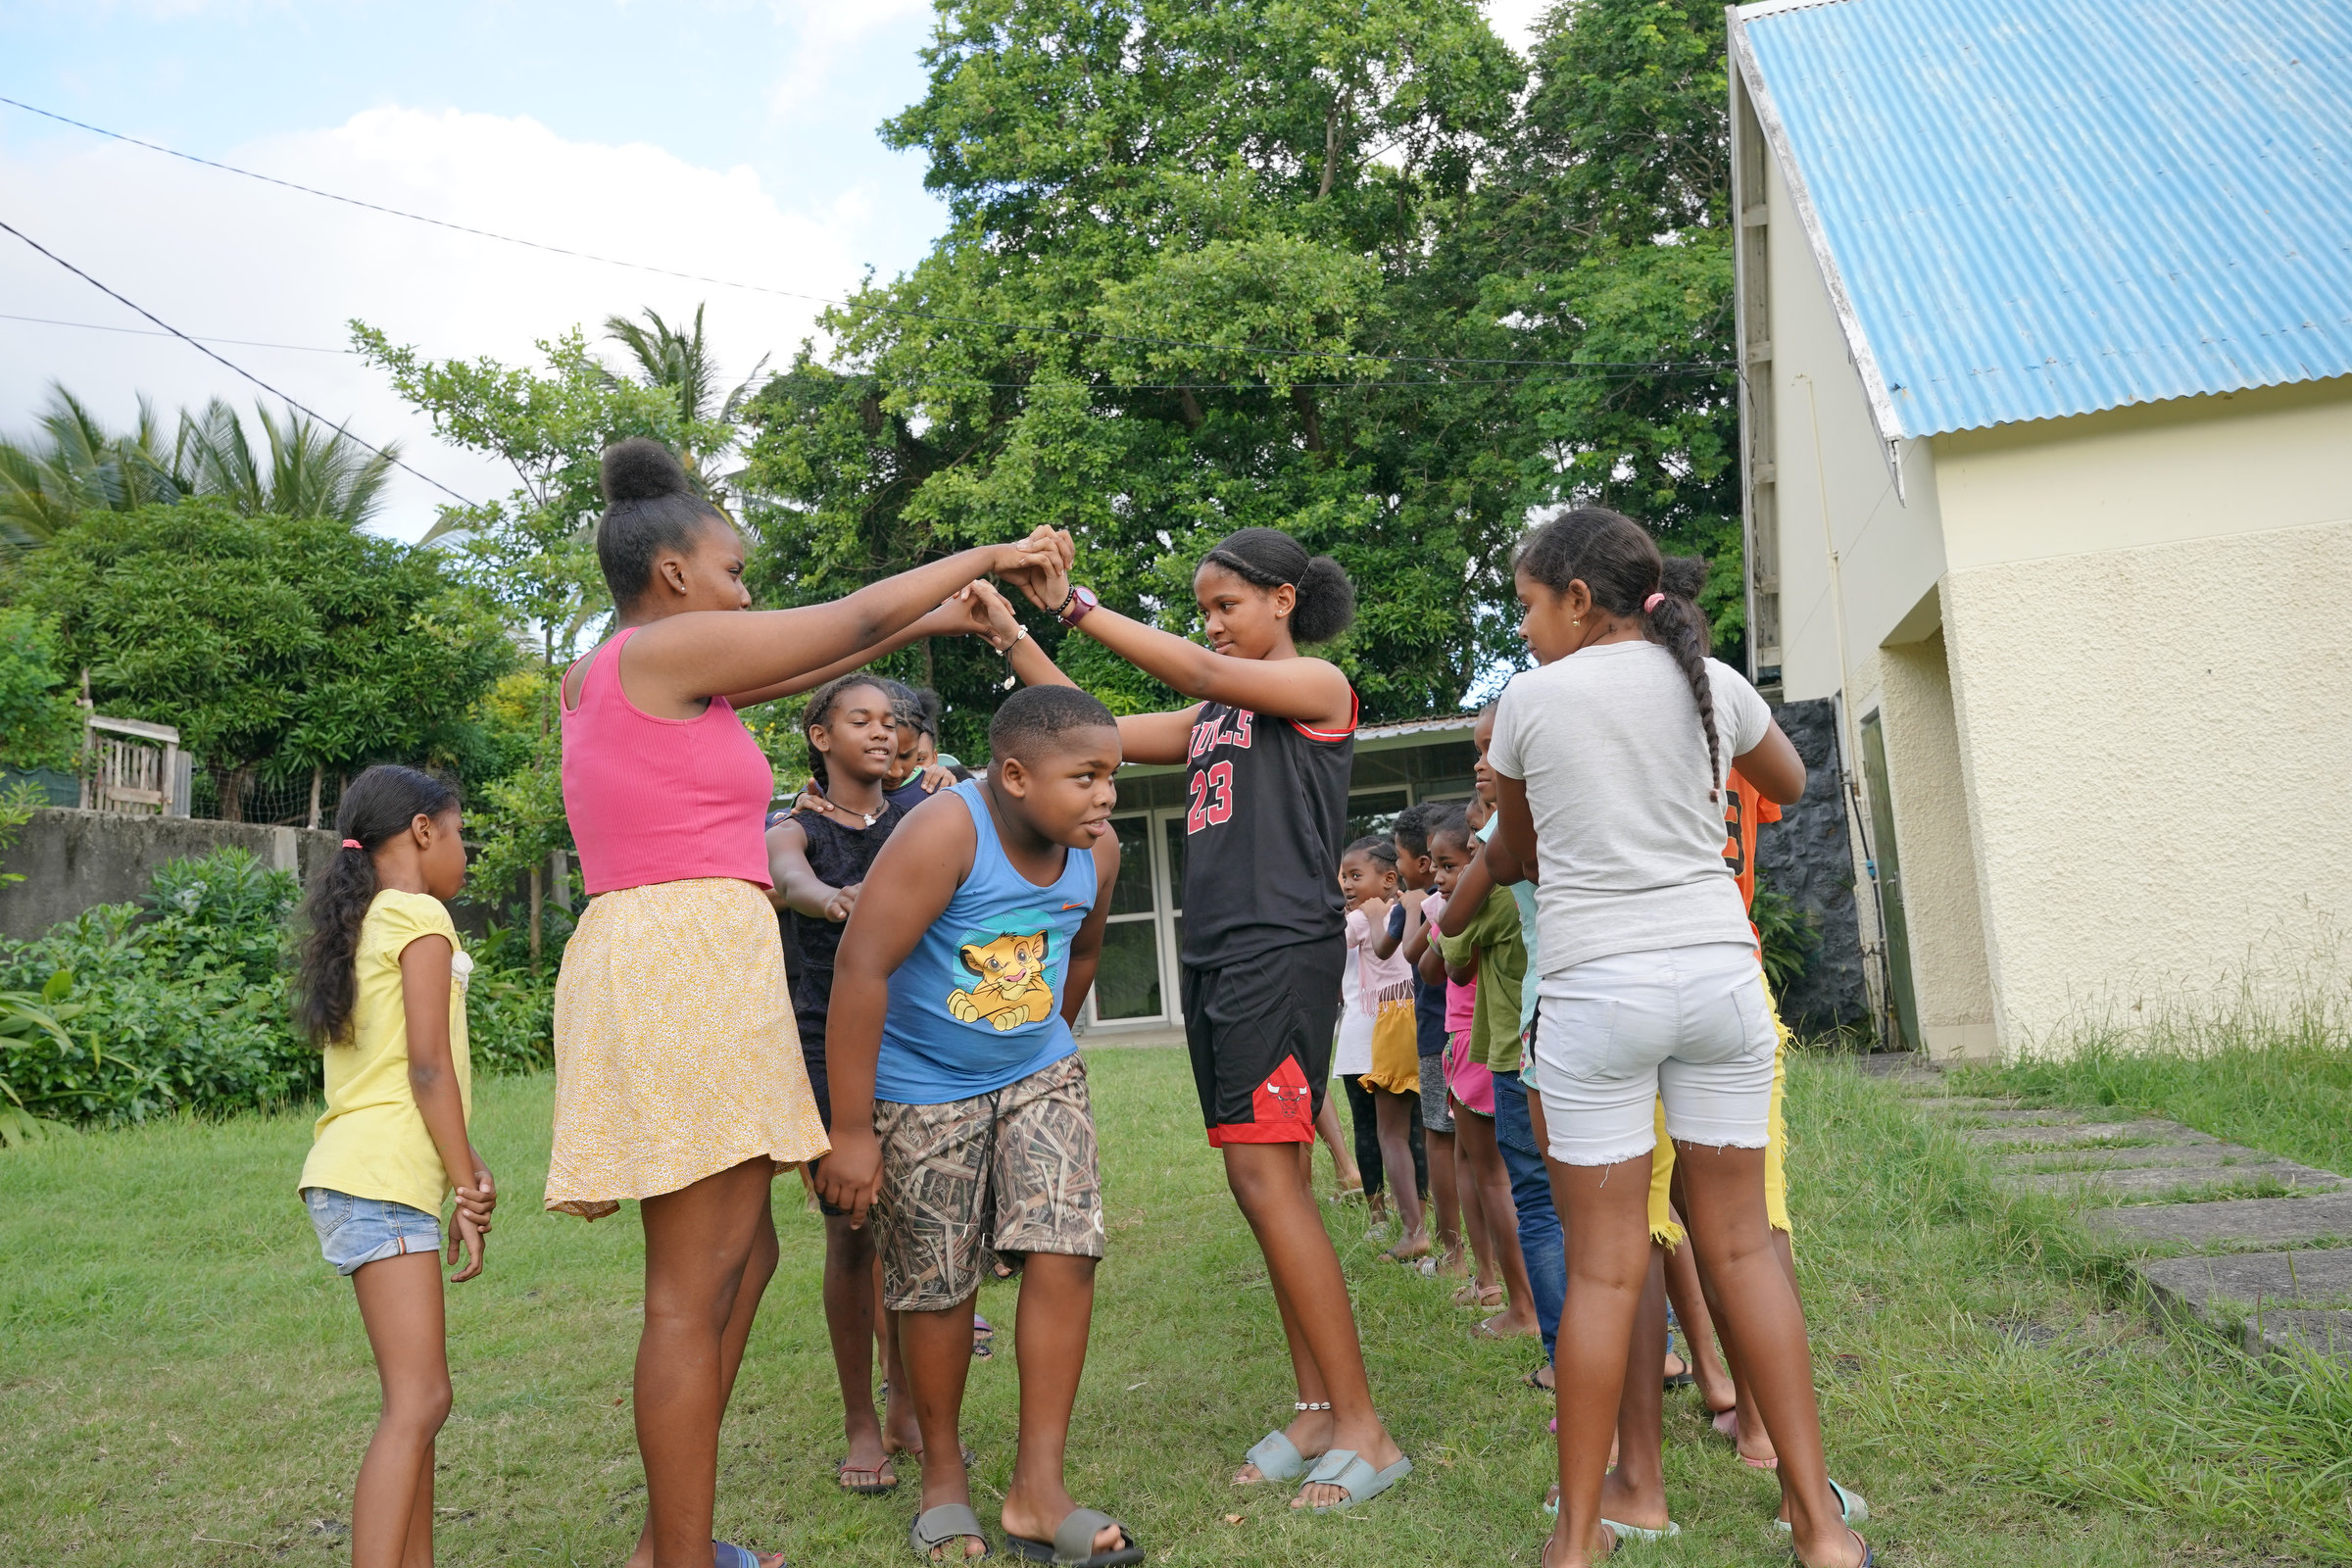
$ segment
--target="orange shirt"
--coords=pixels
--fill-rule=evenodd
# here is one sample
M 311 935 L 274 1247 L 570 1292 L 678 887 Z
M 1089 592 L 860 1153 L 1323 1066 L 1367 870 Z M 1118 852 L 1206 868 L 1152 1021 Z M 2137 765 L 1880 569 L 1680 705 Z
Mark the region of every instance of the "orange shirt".
M 1781 806 L 1764 798 L 1736 768 L 1731 771 L 1725 795 L 1727 843 L 1723 852 L 1741 893 L 1743 906 L 1752 906 L 1756 873 L 1754 855 L 1757 829 L 1763 823 L 1780 821 L 1783 814 Z

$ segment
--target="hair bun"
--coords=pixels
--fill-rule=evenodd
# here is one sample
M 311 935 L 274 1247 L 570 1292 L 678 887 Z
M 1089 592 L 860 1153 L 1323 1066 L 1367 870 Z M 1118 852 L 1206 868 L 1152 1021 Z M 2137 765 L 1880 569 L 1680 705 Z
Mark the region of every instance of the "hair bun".
M 1303 643 L 1321 643 L 1337 637 L 1351 625 L 1355 614 L 1355 591 L 1344 568 L 1330 556 L 1315 556 L 1308 561 L 1297 586 L 1297 606 L 1293 613 L 1293 634 L 1296 641 Z
M 653 499 L 668 495 L 689 493 L 691 488 L 685 471 L 677 458 L 660 443 L 645 437 L 630 437 L 604 449 L 601 462 L 601 479 L 604 496 L 609 505 Z
M 1705 587 L 1709 576 L 1709 564 L 1701 557 L 1664 557 L 1662 564 L 1660 586 L 1662 592 L 1677 598 L 1696 600 Z

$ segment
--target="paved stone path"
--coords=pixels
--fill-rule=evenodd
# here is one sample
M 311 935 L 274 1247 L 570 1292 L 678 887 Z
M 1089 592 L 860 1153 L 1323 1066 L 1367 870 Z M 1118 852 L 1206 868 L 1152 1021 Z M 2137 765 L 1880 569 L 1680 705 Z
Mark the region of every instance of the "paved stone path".
M 2352 1181 L 2161 1119 L 2117 1120 L 2108 1112 L 1943 1094 L 1940 1073 L 1907 1057 L 1874 1061 L 1869 1069 L 1916 1095 L 1922 1107 L 1982 1152 L 2009 1190 L 2048 1193 L 2080 1201 L 2082 1224 L 2140 1254 L 2132 1264 L 2161 1308 L 2236 1336 L 2249 1352 L 2260 1353 L 2297 1345 L 2352 1361 Z

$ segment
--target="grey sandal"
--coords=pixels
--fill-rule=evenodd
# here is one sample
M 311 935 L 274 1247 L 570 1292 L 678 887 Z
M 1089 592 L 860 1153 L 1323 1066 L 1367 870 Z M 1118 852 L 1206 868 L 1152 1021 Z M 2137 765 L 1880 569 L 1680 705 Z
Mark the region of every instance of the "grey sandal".
M 1245 1459 L 1258 1468 L 1261 1482 L 1287 1482 L 1303 1475 L 1309 1462 L 1283 1431 L 1276 1431 L 1269 1434 L 1246 1452 Z
M 949 1503 L 924 1510 L 915 1515 L 910 1531 L 909 1544 L 918 1560 L 928 1563 L 935 1561 L 950 1565 L 988 1556 L 992 1550 L 976 1514 L 967 1503 Z M 985 1549 L 976 1557 L 962 1553 L 935 1559 L 930 1554 L 936 1549 L 965 1538 L 978 1539 Z
M 1143 1561 L 1145 1553 L 1125 1525 L 1099 1510 L 1078 1507 L 1057 1525 L 1051 1544 L 1007 1534 L 1007 1544 L 1015 1554 L 1029 1561 L 1060 1565 L 1064 1568 L 1123 1568 Z M 1120 1545 L 1106 1551 L 1096 1551 L 1094 1538 L 1107 1527 L 1119 1530 Z
M 1339 1488 L 1348 1494 L 1344 1501 L 1311 1506 L 1311 1511 L 1317 1514 L 1345 1510 L 1368 1501 L 1385 1492 L 1411 1472 L 1412 1462 L 1404 1456 L 1387 1469 L 1376 1471 L 1352 1449 L 1334 1449 L 1324 1455 L 1304 1479 L 1304 1485 L 1327 1485 Z

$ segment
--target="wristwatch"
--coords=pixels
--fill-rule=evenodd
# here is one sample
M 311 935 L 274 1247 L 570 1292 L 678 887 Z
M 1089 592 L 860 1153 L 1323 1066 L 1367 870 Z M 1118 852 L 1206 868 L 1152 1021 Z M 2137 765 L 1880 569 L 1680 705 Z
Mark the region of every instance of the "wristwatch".
M 1073 583 L 1056 612 L 1063 625 L 1073 626 L 1100 604 L 1099 597 L 1090 589 Z

